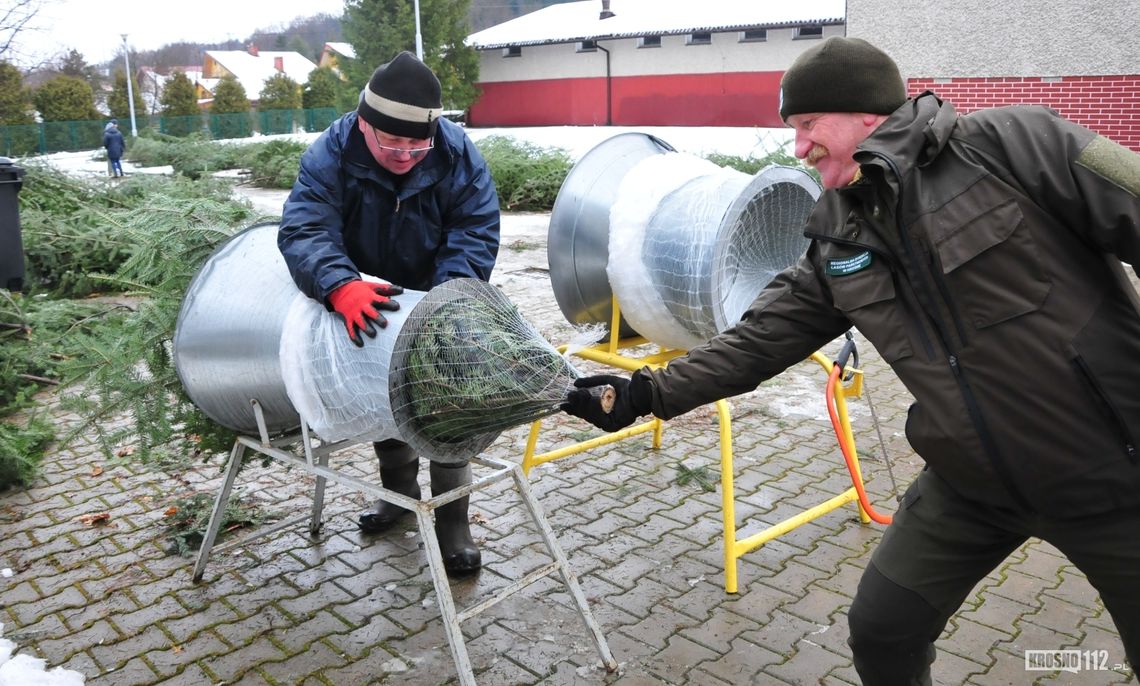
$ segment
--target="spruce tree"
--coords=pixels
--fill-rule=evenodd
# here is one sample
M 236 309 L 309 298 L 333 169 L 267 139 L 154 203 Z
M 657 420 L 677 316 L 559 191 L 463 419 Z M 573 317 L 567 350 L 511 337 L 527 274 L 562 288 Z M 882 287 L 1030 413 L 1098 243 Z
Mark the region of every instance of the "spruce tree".
M 6 62 L 0 61 L 0 125 L 24 125 L 34 123 L 30 91 L 23 85 L 23 78 L 18 68 Z
M 250 104 L 243 86 L 230 74 L 220 80 L 215 90 L 213 103 L 210 108 L 211 115 L 210 122 L 211 133 L 216 138 L 236 138 L 249 136 L 252 130 Z
M 478 78 L 478 57 L 475 49 L 465 44 L 466 36 L 470 33 L 468 19 L 470 0 L 420 0 L 420 19 L 424 61 L 438 76 L 442 86 L 444 107 L 450 109 L 466 109 L 478 95 L 474 85 Z M 348 81 L 360 89 L 366 84 L 374 69 L 404 50 L 415 53 L 415 12 L 411 0 L 347 0 L 342 25 L 345 38 L 354 48 L 357 58 L 345 61 L 344 68 Z
M 284 73 L 278 73 L 265 80 L 262 91 L 259 95 L 258 107 L 259 111 L 276 110 L 287 110 L 300 109 L 302 104 L 302 95 L 300 85 Z
M 162 116 L 184 116 L 195 115 L 199 113 L 197 98 L 193 84 L 183 71 L 177 69 L 167 82 L 160 99 Z
M 123 120 L 129 120 L 130 112 L 127 83 L 125 72 L 120 69 L 115 72 L 113 88 L 107 102 L 111 116 Z M 132 76 L 131 87 L 131 93 L 133 97 L 136 116 L 144 116 L 147 111 L 136 80 Z
M 199 111 L 195 89 L 193 84 L 183 71 L 176 70 L 167 82 L 160 99 L 164 132 L 174 135 L 183 136 L 192 133 L 200 128 Z
M 317 68 L 310 72 L 302 93 L 302 105 L 305 109 L 328 108 L 336 108 L 336 99 L 338 87 L 341 82 L 339 78 L 333 70 L 327 66 Z
M 232 75 L 227 75 L 220 80 L 216 88 L 210 110 L 214 114 L 231 114 L 249 112 L 250 104 L 244 87 Z
M 90 85 L 80 78 L 69 76 L 56 76 L 43 84 L 34 92 L 34 103 L 44 122 L 62 122 L 100 119 L 100 114 L 95 110 L 93 93 Z

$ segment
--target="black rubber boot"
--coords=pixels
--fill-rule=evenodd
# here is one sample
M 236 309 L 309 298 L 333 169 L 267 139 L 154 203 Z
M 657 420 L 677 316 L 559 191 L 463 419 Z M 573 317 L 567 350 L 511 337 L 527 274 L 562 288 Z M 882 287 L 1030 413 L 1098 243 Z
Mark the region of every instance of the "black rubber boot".
M 435 509 L 435 530 L 439 543 L 446 572 L 451 576 L 465 576 L 477 572 L 481 567 L 481 554 L 471 535 L 468 512 L 470 496 L 465 496 Z M 466 463 L 459 465 L 448 465 L 431 462 L 429 468 L 433 495 L 437 495 L 472 482 L 471 466 Z
M 407 444 L 393 439 L 373 444 L 379 461 L 381 482 L 385 488 L 416 499 L 420 499 L 421 491 L 417 478 L 419 467 L 419 458 Z M 390 528 L 402 518 L 413 513 L 409 510 L 383 500 L 378 500 L 372 510 L 362 513 L 358 519 L 358 525 L 363 533 L 380 533 Z

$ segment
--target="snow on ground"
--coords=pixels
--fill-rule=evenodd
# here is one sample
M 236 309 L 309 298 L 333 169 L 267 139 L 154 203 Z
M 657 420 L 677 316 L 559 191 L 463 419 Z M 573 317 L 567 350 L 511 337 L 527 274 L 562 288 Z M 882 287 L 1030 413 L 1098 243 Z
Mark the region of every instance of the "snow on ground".
M 639 132 L 657 137 L 681 152 L 701 156 L 716 153 L 746 157 L 761 157 L 792 142 L 792 129 L 773 129 L 749 127 L 605 127 L 551 126 L 547 127 L 493 128 L 468 128 L 468 135 L 476 142 L 488 136 L 507 136 L 545 148 L 561 148 L 576 160 L 602 141 L 622 133 Z M 38 158 L 65 172 L 106 178 L 106 164 L 102 149 L 92 151 L 53 153 Z M 234 143 L 257 142 L 279 138 L 288 138 L 308 143 L 315 139 L 319 133 L 276 136 L 259 136 L 229 141 Z M 172 174 L 171 166 L 140 168 L 124 160 L 125 173 Z
M 45 671 L 45 661 L 26 654 L 11 655 L 17 650 L 17 646 L 13 641 L 3 638 L 3 623 L 0 623 L 0 686 L 83 686 L 86 678 L 79 672 L 58 667 Z

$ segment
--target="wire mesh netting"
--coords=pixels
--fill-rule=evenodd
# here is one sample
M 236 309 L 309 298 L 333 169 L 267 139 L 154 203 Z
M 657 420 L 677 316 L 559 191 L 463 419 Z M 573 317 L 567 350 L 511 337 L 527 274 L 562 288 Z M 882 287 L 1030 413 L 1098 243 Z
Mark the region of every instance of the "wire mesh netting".
M 393 413 L 400 435 L 421 454 L 442 462 L 463 460 L 473 444 L 485 447 L 503 430 L 556 413 L 579 373 L 519 313 L 517 309 L 497 288 L 474 279 L 458 279 L 439 285 L 426 294 L 403 324 L 393 351 L 389 383 Z
M 276 245 L 277 225 L 258 225 L 237 234 L 203 264 L 184 300 L 175 335 L 174 360 L 187 395 L 206 415 L 223 426 L 244 433 L 258 432 L 250 400 L 258 400 L 271 435 L 292 431 L 303 421 L 325 442 L 399 439 L 409 443 L 423 456 L 439 462 L 463 462 L 477 455 L 504 430 L 557 412 L 578 373 L 522 316 L 500 289 L 475 279 L 456 279 L 427 291 L 407 291 L 396 297 L 400 310 L 384 313 L 389 324 L 358 348 L 349 341 L 342 319 L 296 289 Z
M 625 174 L 610 213 L 609 258 L 606 272 L 625 319 L 644 337 L 663 346 L 682 349 L 695 347 L 737 322 L 751 302 L 776 274 L 793 264 L 808 246 L 801 230 L 819 194 L 818 186 L 805 171 L 772 165 L 752 176 L 682 153 L 669 153 L 642 160 Z

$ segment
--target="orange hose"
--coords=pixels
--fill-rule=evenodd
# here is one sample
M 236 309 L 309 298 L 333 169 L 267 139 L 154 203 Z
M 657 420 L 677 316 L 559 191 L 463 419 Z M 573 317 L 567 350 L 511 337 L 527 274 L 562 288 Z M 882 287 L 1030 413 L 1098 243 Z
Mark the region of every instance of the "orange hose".
M 871 519 L 880 524 L 888 525 L 893 521 L 891 516 L 877 513 L 870 504 L 863 483 L 856 465 L 856 458 L 853 447 L 847 441 L 834 401 L 837 384 L 842 373 L 842 366 L 834 363 L 826 387 L 826 404 L 833 427 L 859 499 L 861 506 Z

